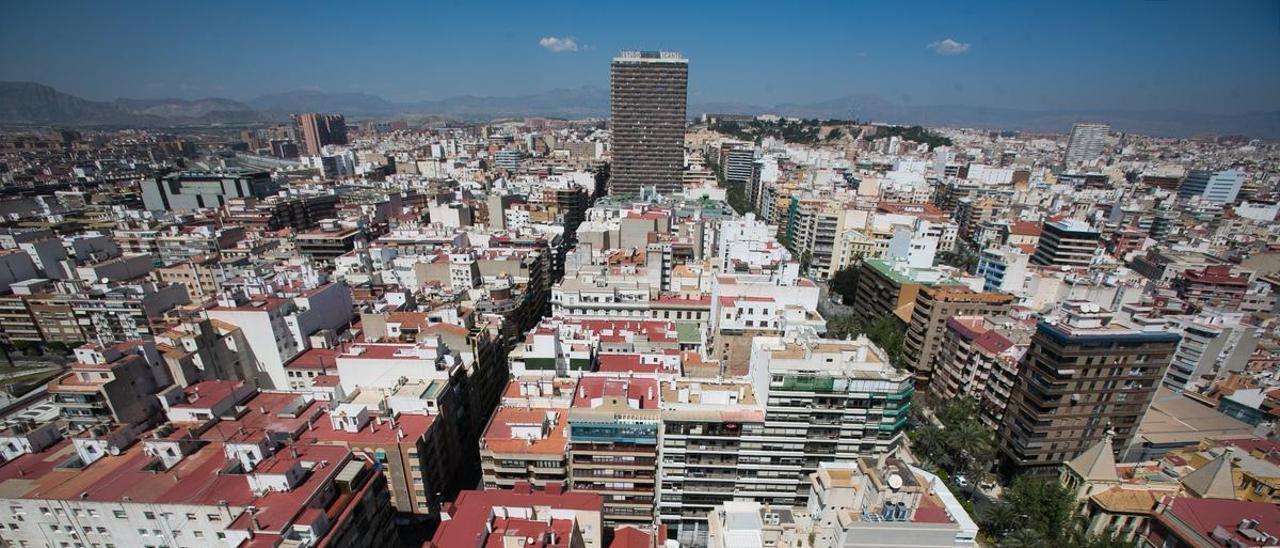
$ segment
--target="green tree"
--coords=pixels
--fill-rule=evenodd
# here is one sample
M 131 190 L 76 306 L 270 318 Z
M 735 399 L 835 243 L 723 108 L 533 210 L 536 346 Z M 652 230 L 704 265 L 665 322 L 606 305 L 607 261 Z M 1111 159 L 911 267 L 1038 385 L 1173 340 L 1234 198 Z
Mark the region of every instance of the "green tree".
M 1071 545 L 1073 541 L 1079 540 L 1078 525 L 1074 515 L 1075 500 L 1073 493 L 1055 481 L 1049 481 L 1024 475 L 1016 478 L 1008 490 L 1006 498 L 1009 503 L 1019 510 L 1023 525 L 1014 532 L 1028 530 L 1048 545 L 1059 546 Z
M 982 508 L 976 517 L 982 529 L 996 538 L 1000 538 L 1019 527 L 1021 520 L 1020 511 L 1011 504 L 1006 502 L 999 502 L 990 504 Z
M 840 270 L 833 274 L 828 282 L 829 291 L 841 296 L 844 304 L 849 305 L 854 303 L 859 275 L 860 265 L 860 261 L 852 265 Z
M 1001 540 L 998 545 L 1002 548 L 1043 548 L 1049 546 L 1063 546 L 1058 544 L 1051 542 L 1037 530 L 1024 528 L 1020 528 L 1012 531 Z
M 911 436 L 913 450 L 917 456 L 932 466 L 951 474 L 961 474 L 974 483 L 979 483 L 986 478 L 996 459 L 996 446 L 993 431 L 979 420 L 976 405 L 966 397 L 946 401 L 936 407 L 935 422 L 924 417 Z

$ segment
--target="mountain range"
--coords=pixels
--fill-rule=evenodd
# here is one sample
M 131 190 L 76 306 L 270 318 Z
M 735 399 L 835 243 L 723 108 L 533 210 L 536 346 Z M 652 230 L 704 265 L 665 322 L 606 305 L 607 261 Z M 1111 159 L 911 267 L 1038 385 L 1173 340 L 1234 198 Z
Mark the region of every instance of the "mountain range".
M 431 115 L 467 121 L 482 121 L 531 115 L 570 119 L 609 116 L 609 90 L 588 86 L 510 97 L 460 96 L 428 101 L 396 102 L 368 93 L 332 93 L 302 90 L 264 95 L 243 101 L 221 98 L 193 99 L 119 99 L 112 101 L 93 101 L 60 92 L 49 86 L 28 82 L 0 82 L 0 125 L 34 125 L 163 127 L 189 125 L 261 123 L 286 120 L 290 112 L 339 112 L 356 119 L 385 118 L 402 115 Z M 963 127 L 1062 133 L 1079 121 L 1105 121 L 1116 130 L 1150 135 L 1182 137 L 1210 134 L 1244 135 L 1269 139 L 1280 138 L 1280 110 L 1233 115 L 1167 110 L 1037 110 L 959 105 L 903 105 L 872 95 L 852 95 L 831 100 L 804 104 L 789 103 L 770 106 L 728 102 L 690 103 L 688 112 L 695 116 L 706 112 L 745 114 L 769 113 L 797 117 L 843 119 L 911 125 Z

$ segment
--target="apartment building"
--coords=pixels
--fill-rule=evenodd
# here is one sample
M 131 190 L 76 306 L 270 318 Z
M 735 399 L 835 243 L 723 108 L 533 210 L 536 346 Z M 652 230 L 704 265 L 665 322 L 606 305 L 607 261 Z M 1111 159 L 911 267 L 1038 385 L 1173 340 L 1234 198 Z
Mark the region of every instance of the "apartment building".
M 1002 469 L 1007 472 L 1021 472 L 1054 476 L 1060 463 L 1073 458 L 1108 433 L 1113 431 L 1116 447 L 1126 447 L 1137 433 L 1137 429 L 1151 402 L 1181 338 L 1177 333 L 1136 328 L 1113 319 L 1112 313 L 1090 302 L 1069 301 L 1062 305 L 1059 318 L 1040 322 L 1023 359 L 1020 374 L 998 435 Z
M 1101 234 L 1083 222 L 1072 220 L 1064 220 L 1045 223 L 1034 254 L 1031 258 L 1031 264 L 1046 266 L 1090 267 L 1093 262 L 1093 258 L 1101 244 Z
M 764 408 L 756 399 L 751 385 L 745 381 L 723 382 L 702 382 L 684 379 L 662 381 L 661 396 L 662 420 L 660 476 L 658 511 L 660 523 L 668 528 L 669 536 L 684 545 L 706 545 L 709 528 L 707 514 L 717 506 L 745 497 L 789 497 L 793 486 L 789 482 L 789 472 L 768 469 L 752 464 L 764 456 Z
M 357 458 L 344 448 L 298 444 L 269 456 L 247 469 L 230 464 L 225 452 L 230 445 L 216 442 L 199 445 L 167 465 L 148 452 L 149 444 L 139 443 L 114 448 L 119 454 L 91 456 L 79 439 L 61 439 L 53 445 L 18 456 L 0 469 L 0 503 L 6 510 L 4 539 L 14 546 L 244 546 L 263 541 L 288 545 L 387 546 L 398 541 L 383 476 L 373 461 Z
M 637 52 L 627 51 L 614 58 L 611 65 L 611 97 L 612 161 L 609 185 L 610 194 L 637 193 L 642 187 L 653 186 L 658 192 L 667 193 L 680 190 L 684 160 L 684 134 L 686 119 L 688 61 L 678 53 L 649 51 Z
M 1012 294 L 976 292 L 966 286 L 948 285 L 924 286 L 918 291 L 914 308 L 904 338 L 904 354 L 918 386 L 923 388 L 929 386 L 935 366 L 934 360 L 944 336 L 948 319 L 958 316 L 992 316 L 1008 312 L 1015 298 Z
M 494 411 L 480 441 L 481 465 L 485 490 L 514 489 L 520 482 L 540 491 L 550 492 L 567 489 L 569 476 L 568 409 L 535 407 L 501 406 Z
M 612 378 L 594 376 L 581 378 L 569 415 L 570 490 L 596 493 L 604 498 L 603 521 L 606 527 L 632 525 L 648 531 L 655 527 L 658 478 L 658 457 L 661 422 L 661 411 L 658 407 L 658 383 L 657 379 L 640 377 Z
M 81 427 L 113 423 L 127 425 L 148 423 L 155 419 L 162 406 L 155 396 L 171 382 L 164 363 L 153 344 L 140 341 L 134 341 L 105 347 L 88 344 L 75 349 L 76 362 L 72 364 L 69 372 L 49 383 L 48 391 L 62 418 L 73 425 Z
M 1199 309 L 1208 307 L 1226 310 L 1237 310 L 1243 302 L 1250 285 L 1250 276 L 1242 273 L 1234 273 L 1231 265 L 1211 265 L 1199 270 L 1187 269 L 1174 279 L 1173 286 L 1179 298 L 1183 299 L 1188 305 Z
M 941 271 L 934 268 L 913 268 L 901 263 L 874 259 L 863 261 L 859 274 L 854 301 L 845 304 L 851 306 L 856 318 L 868 324 L 884 317 L 895 317 L 905 323 L 910 322 L 921 287 L 937 284 L 946 280 Z
M 938 401 L 948 401 L 965 396 L 976 402 L 980 419 L 993 430 L 999 428 L 1019 373 L 1019 365 L 1032 331 L 1013 319 L 987 316 L 956 316 L 947 319 L 944 333 L 934 362 L 935 366 L 930 390 Z
M 602 496 L 591 493 L 560 492 L 554 489 L 547 492 L 533 492 L 527 484 L 522 484 L 511 490 L 463 491 L 455 501 L 446 505 L 444 513 L 446 517 L 424 548 L 451 548 L 470 545 L 504 547 L 519 546 L 557 548 L 604 548 L 605 531 L 607 527 L 602 521 Z
M 765 406 L 765 426 L 759 450 L 743 463 L 784 473 L 777 478 L 782 485 L 773 496 L 761 496 L 760 501 L 778 505 L 802 506 L 807 499 L 808 479 L 821 463 L 849 459 L 859 455 L 877 455 L 890 452 L 903 442 L 913 386 L 910 375 L 891 366 L 885 353 L 864 337 L 849 341 L 822 339 L 811 333 L 784 337 L 760 337 L 754 341 L 749 376 L 756 396 Z

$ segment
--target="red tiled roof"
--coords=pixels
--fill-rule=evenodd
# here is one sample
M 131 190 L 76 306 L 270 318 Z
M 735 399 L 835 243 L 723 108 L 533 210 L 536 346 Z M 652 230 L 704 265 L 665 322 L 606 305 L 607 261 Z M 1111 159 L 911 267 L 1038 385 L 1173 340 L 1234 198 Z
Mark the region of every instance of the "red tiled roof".
M 1014 235 L 1027 236 L 1040 236 L 1042 232 L 1043 228 L 1041 223 L 1026 221 L 1017 221 L 1010 227 L 1010 233 Z
M 624 398 L 630 400 L 638 400 L 640 409 L 656 409 L 658 405 L 659 389 L 657 378 L 647 377 L 615 378 L 602 377 L 582 377 L 579 382 L 579 386 L 574 395 L 573 407 L 590 408 L 592 400 L 607 396 Z
M 499 490 L 484 491 L 463 491 L 446 509 L 450 516 L 449 520 L 442 522 L 431 540 L 424 545 L 428 548 L 446 548 L 478 546 L 480 542 L 487 542 L 493 507 L 531 508 L 535 506 L 582 511 L 602 512 L 602 498 L 599 494 L 580 492 L 556 493 L 534 493 Z
M 1213 539 L 1215 530 L 1221 527 L 1226 533 L 1245 546 L 1256 546 L 1257 543 L 1241 535 L 1238 529 L 1241 521 L 1246 518 L 1258 521 L 1257 530 L 1280 538 L 1280 507 L 1272 504 L 1225 499 L 1201 499 L 1180 497 L 1171 501 L 1160 518 L 1162 523 L 1168 523 L 1169 514 L 1191 529 L 1203 539 Z
M 633 372 L 656 373 L 659 369 L 658 364 L 646 364 L 642 363 L 642 357 L 638 354 L 601 354 L 599 357 L 599 371 L 603 372 L 620 373 Z

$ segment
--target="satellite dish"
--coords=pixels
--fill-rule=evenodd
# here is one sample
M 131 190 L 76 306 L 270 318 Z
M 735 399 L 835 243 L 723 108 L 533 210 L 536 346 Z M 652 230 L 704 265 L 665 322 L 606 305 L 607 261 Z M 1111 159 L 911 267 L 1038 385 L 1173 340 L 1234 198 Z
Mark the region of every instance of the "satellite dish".
M 903 480 L 901 476 L 897 474 L 893 474 L 888 477 L 888 483 L 891 489 L 895 490 L 895 491 L 901 488 L 903 484 Z

